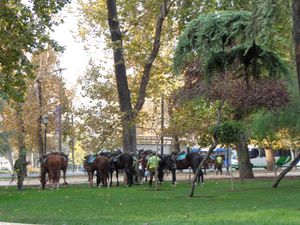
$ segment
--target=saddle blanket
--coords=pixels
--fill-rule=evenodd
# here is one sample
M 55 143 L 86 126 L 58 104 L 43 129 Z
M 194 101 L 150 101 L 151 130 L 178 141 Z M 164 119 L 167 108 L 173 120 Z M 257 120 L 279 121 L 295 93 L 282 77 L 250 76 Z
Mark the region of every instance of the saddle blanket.
M 184 160 L 185 159 L 187 154 L 185 153 L 186 154 L 181 154 L 177 156 L 177 160 Z
M 87 163 L 92 164 L 95 160 L 97 156 L 95 155 L 90 156 L 87 160 Z

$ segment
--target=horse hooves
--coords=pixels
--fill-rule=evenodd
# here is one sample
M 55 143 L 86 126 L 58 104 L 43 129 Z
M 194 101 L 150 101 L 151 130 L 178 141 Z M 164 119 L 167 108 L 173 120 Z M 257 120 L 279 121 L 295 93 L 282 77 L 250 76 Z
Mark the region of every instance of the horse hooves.
M 68 185 L 68 183 L 66 182 L 64 182 L 63 185 Z

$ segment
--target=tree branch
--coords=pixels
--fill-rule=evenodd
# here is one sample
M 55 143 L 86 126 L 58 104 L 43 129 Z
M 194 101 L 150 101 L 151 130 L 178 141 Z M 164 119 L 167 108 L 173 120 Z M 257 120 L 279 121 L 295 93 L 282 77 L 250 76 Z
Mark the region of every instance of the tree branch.
M 203 166 L 206 162 L 215 148 L 217 147 L 218 143 L 218 132 L 221 122 L 221 111 L 223 106 L 225 102 L 225 99 L 224 99 L 219 107 L 218 106 L 217 115 L 216 126 L 213 135 L 213 141 L 206 156 L 204 158 L 200 163 L 197 169 L 195 174 L 192 179 L 192 184 L 191 189 L 189 195 L 189 197 L 193 197 L 194 196 L 194 192 L 196 180 Z
M 160 13 L 157 19 L 156 25 L 155 34 L 152 51 L 151 52 L 148 58 L 144 67 L 144 69 L 141 81 L 139 90 L 138 97 L 135 107 L 134 106 L 135 112 L 135 116 L 142 109 L 145 99 L 146 93 L 146 89 L 149 82 L 150 75 L 150 71 L 152 67 L 153 63 L 157 56 L 160 46 L 161 35 L 163 23 L 174 1 L 164 0 L 160 9 Z
M 283 177 L 294 167 L 295 167 L 298 162 L 299 162 L 300 158 L 300 153 L 291 163 L 286 169 L 281 172 L 274 183 L 273 183 L 272 187 L 275 188 L 276 188 Z

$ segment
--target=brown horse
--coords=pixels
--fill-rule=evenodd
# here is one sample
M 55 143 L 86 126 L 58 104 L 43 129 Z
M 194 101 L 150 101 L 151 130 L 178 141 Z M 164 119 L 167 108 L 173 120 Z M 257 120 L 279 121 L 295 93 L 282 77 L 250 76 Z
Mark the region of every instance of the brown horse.
M 49 176 L 49 181 L 52 186 L 52 188 L 54 187 L 59 188 L 60 171 L 63 170 L 64 174 L 64 180 L 66 184 L 65 177 L 65 175 L 67 167 L 67 161 L 65 157 L 60 154 L 50 154 L 41 159 L 41 178 L 40 176 L 41 185 L 42 189 L 45 189 L 46 180 L 46 176 L 47 172 Z
M 89 156 L 85 156 L 84 164 L 83 165 L 88 174 L 88 180 L 90 184 L 90 187 L 92 187 L 93 183 L 93 176 L 95 171 L 96 171 L 97 181 L 97 187 L 99 187 L 101 186 L 100 181 L 104 187 L 107 187 L 107 181 L 109 177 L 109 161 L 107 157 L 103 156 L 99 156 L 87 155 Z M 92 156 L 93 157 L 95 157 L 95 159 L 91 161 Z

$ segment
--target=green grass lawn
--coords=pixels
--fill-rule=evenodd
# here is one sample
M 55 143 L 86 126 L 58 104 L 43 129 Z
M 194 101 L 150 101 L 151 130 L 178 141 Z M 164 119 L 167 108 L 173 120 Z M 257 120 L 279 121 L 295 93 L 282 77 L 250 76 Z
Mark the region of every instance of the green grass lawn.
M 177 224 L 234 225 L 239 224 L 250 225 L 267 225 L 272 224 L 277 225 L 300 224 L 300 180 L 287 179 L 282 181 L 277 189 L 271 188 L 272 180 L 264 180 L 259 179 L 246 181 L 242 184 L 238 179 L 234 181 L 235 191 L 231 191 L 230 180 L 207 180 L 203 187 L 196 186 L 194 199 L 187 197 L 190 189 L 190 184 L 183 182 L 172 188 L 169 183 L 165 183 L 156 191 L 145 185 L 136 186 L 129 188 L 124 186 L 108 188 L 90 188 L 86 185 L 78 185 L 63 187 L 59 190 L 49 190 L 41 191 L 36 187 L 28 188 L 23 192 L 17 192 L 15 187 L 0 187 L 0 221 L 26 223 L 53 224 L 110 224 L 114 225 L 121 224 L 150 224 Z

